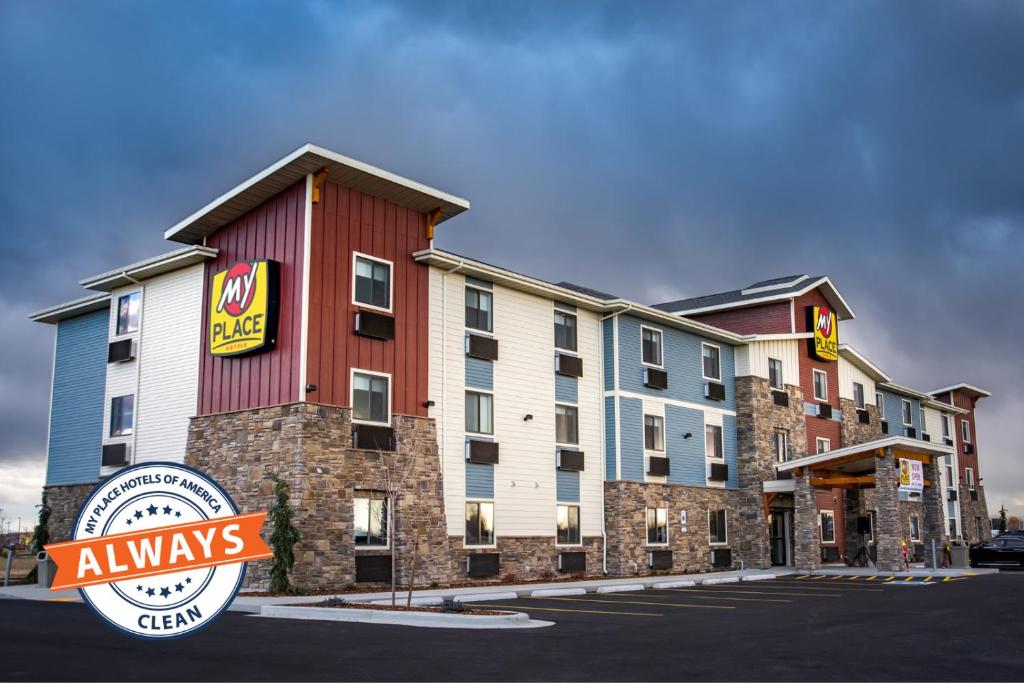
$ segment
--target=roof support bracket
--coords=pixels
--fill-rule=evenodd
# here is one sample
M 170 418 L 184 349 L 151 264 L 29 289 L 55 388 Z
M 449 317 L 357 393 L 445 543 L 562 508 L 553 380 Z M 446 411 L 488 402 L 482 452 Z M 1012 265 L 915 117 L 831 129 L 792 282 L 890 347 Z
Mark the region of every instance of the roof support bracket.
M 427 214 L 426 235 L 426 239 L 430 240 L 434 239 L 435 227 L 442 214 L 442 210 L 440 207 Z
M 321 190 L 325 183 L 328 173 L 328 167 L 323 167 L 314 174 L 312 192 L 311 203 L 316 204 L 320 202 L 321 196 Z

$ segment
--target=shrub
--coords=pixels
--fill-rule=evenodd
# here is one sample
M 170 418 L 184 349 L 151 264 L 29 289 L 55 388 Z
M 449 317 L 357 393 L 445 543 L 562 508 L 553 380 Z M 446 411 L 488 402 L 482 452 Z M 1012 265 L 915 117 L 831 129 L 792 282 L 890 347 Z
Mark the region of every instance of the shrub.
M 290 593 L 289 575 L 295 563 L 294 547 L 300 540 L 300 534 L 292 522 L 294 515 L 288 499 L 289 487 L 278 475 L 273 474 L 275 501 L 270 510 L 270 520 L 272 527 L 270 543 L 274 555 L 272 562 L 270 591 L 276 593 Z

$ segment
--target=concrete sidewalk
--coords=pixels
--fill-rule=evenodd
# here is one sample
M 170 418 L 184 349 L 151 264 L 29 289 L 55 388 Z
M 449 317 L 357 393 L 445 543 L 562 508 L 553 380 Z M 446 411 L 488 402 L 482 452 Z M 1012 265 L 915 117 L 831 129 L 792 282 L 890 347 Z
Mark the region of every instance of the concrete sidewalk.
M 912 565 L 908 571 L 895 572 L 878 570 L 870 567 L 853 567 L 831 566 L 820 567 L 803 573 L 815 575 L 852 576 L 909 577 L 958 577 L 986 575 L 999 573 L 998 568 L 940 568 L 934 569 Z

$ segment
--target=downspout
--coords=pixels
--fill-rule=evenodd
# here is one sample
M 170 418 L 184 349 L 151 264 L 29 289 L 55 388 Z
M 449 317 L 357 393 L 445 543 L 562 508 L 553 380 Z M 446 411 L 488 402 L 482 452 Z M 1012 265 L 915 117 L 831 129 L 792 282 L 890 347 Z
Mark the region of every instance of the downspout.
M 136 372 L 133 415 L 132 444 L 132 455 L 131 462 L 135 465 L 137 454 L 137 448 L 138 428 L 141 399 L 140 385 L 141 371 L 141 353 L 145 306 L 145 284 L 129 275 L 125 270 L 121 276 L 140 287 L 140 298 L 139 321 L 137 335 L 136 364 Z
M 603 479 L 601 489 L 601 522 L 602 544 L 602 571 L 605 576 L 608 572 L 607 565 L 608 556 L 606 523 L 607 519 L 605 507 L 605 491 L 604 484 L 607 480 L 605 463 L 602 464 Z M 606 420 L 604 394 L 604 365 L 603 361 L 604 341 L 603 329 L 601 329 L 601 345 L 602 369 L 599 390 L 601 398 L 602 431 L 606 426 Z M 625 308 L 600 319 L 601 324 L 606 320 L 613 320 L 623 313 L 627 312 L 633 308 L 632 304 L 627 303 Z M 603 433 L 601 440 L 602 448 L 602 455 L 607 459 L 607 447 Z M 613 391 L 617 386 L 618 379 L 613 366 Z M 617 353 L 617 349 L 613 347 L 613 355 Z M 615 424 L 616 432 L 619 428 L 619 424 Z

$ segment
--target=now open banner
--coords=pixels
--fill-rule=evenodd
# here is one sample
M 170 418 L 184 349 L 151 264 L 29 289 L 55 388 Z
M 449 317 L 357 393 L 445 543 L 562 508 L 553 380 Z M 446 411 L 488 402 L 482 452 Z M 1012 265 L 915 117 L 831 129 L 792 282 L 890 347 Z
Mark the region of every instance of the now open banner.
M 902 492 L 915 493 L 922 493 L 924 485 L 923 463 L 917 460 L 905 459 L 901 458 L 899 462 L 900 472 L 899 490 Z

